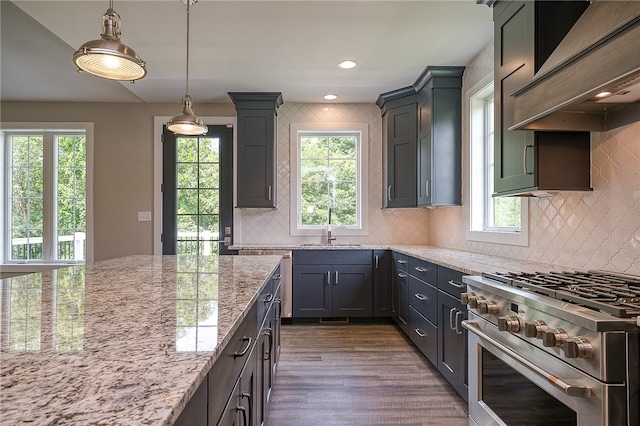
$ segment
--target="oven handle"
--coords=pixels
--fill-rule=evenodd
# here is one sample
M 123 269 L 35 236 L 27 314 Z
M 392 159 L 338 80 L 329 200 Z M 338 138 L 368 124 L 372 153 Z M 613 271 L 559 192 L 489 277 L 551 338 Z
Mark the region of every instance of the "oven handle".
M 526 367 L 545 378 L 548 382 L 561 390 L 568 396 L 589 398 L 591 395 L 591 389 L 588 387 L 571 385 L 565 382 L 561 379 L 549 373 L 532 363 L 504 345 L 490 337 L 481 330 L 478 323 L 474 321 L 468 321 L 466 320 L 461 323 L 464 328 L 484 339 L 495 346 Z

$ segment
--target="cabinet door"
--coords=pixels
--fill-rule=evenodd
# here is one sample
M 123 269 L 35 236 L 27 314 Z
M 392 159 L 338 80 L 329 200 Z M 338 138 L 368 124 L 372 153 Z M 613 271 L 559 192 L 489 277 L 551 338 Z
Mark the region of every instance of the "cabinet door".
M 466 401 L 467 397 L 466 389 L 464 386 L 466 371 L 466 364 L 465 359 L 467 351 L 466 342 L 466 333 L 461 325 L 461 321 L 465 319 L 467 312 L 465 307 L 454 297 L 442 291 L 438 291 L 438 349 L 437 366 L 439 371 L 445 378 Z
M 295 265 L 293 269 L 293 317 L 328 317 L 332 315 L 332 289 L 331 283 L 332 265 Z
M 416 166 L 417 116 L 417 103 L 412 103 L 408 105 L 388 110 L 385 117 L 387 134 L 387 170 L 386 207 L 404 207 L 416 205 Z
M 408 323 L 409 303 L 408 299 L 409 277 L 406 272 L 398 271 L 395 278 L 396 302 L 396 310 L 394 318 L 396 322 L 405 333 L 408 333 Z
M 508 130 L 514 123 L 514 104 L 512 94 L 530 81 L 534 73 L 533 61 L 534 49 L 534 2 L 525 2 L 513 1 L 496 19 L 494 25 L 495 48 L 494 53 L 495 94 L 494 165 L 494 188 L 497 193 L 534 186 L 534 131 L 514 131 Z
M 419 118 L 418 141 L 418 147 L 417 194 L 417 201 L 418 205 L 432 205 L 432 161 L 433 163 L 432 153 L 432 90 L 427 89 L 420 93 Z
M 392 316 L 392 278 L 391 267 L 392 263 L 391 256 L 391 252 L 386 250 L 374 250 L 373 255 L 373 317 L 388 317 Z
M 275 165 L 275 112 L 268 110 L 238 110 L 237 168 L 237 207 L 261 207 L 272 208 L 276 206 Z
M 372 313 L 372 286 L 371 275 L 372 271 L 370 265 L 346 265 L 342 266 L 335 266 L 332 271 L 332 303 L 333 307 L 332 312 L 333 316 L 340 317 L 371 317 Z
M 258 388 L 260 391 L 260 396 L 257 400 L 257 408 L 256 412 L 259 417 L 255 424 L 260 425 L 264 424 L 265 419 L 273 385 L 274 373 L 273 369 L 275 354 L 275 312 L 278 304 L 274 303 L 270 307 L 267 313 L 264 324 L 256 347 L 257 353 L 257 363 L 258 375 L 257 373 Z

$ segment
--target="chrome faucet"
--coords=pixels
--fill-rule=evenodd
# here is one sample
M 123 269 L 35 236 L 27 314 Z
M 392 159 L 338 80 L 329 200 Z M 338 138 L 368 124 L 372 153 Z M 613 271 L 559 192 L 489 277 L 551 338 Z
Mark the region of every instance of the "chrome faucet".
M 329 208 L 328 218 L 327 233 L 327 245 L 331 245 L 331 241 L 337 240 L 335 239 L 337 238 L 332 236 L 332 229 L 331 218 L 332 210 L 333 209 Z

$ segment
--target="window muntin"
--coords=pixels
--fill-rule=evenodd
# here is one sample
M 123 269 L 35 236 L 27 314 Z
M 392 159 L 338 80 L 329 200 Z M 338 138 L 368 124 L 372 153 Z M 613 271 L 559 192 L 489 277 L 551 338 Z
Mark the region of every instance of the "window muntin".
M 494 112 L 493 83 L 480 90 L 470 98 L 470 196 L 469 229 L 467 233 L 467 239 L 481 241 L 523 245 L 528 245 L 526 206 L 526 200 L 516 197 L 493 197 L 494 189 Z
M 5 134 L 7 150 L 6 199 L 5 212 L 6 221 L 5 261 L 21 263 L 62 261 L 82 261 L 86 260 L 87 196 L 87 141 L 85 132 L 60 131 L 56 132 L 14 132 Z

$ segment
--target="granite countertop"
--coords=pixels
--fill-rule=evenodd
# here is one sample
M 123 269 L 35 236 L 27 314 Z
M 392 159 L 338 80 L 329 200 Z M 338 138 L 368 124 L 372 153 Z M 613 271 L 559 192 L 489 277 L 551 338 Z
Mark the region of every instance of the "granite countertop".
M 304 243 L 302 244 L 236 244 L 229 248 L 236 250 L 342 250 L 393 250 L 423 260 L 454 269 L 469 275 L 478 275 L 482 273 L 505 272 L 544 272 L 570 270 L 572 269 L 564 266 L 515 259 L 460 250 L 424 245 L 347 244 L 326 244 Z
M 207 257 L 175 256 L 131 256 L 1 280 L 1 334 L 0 418 L 3 425 L 24 424 L 130 425 L 139 424 L 167 425 L 174 422 L 242 321 L 265 283 L 280 261 L 281 256 L 211 256 Z

